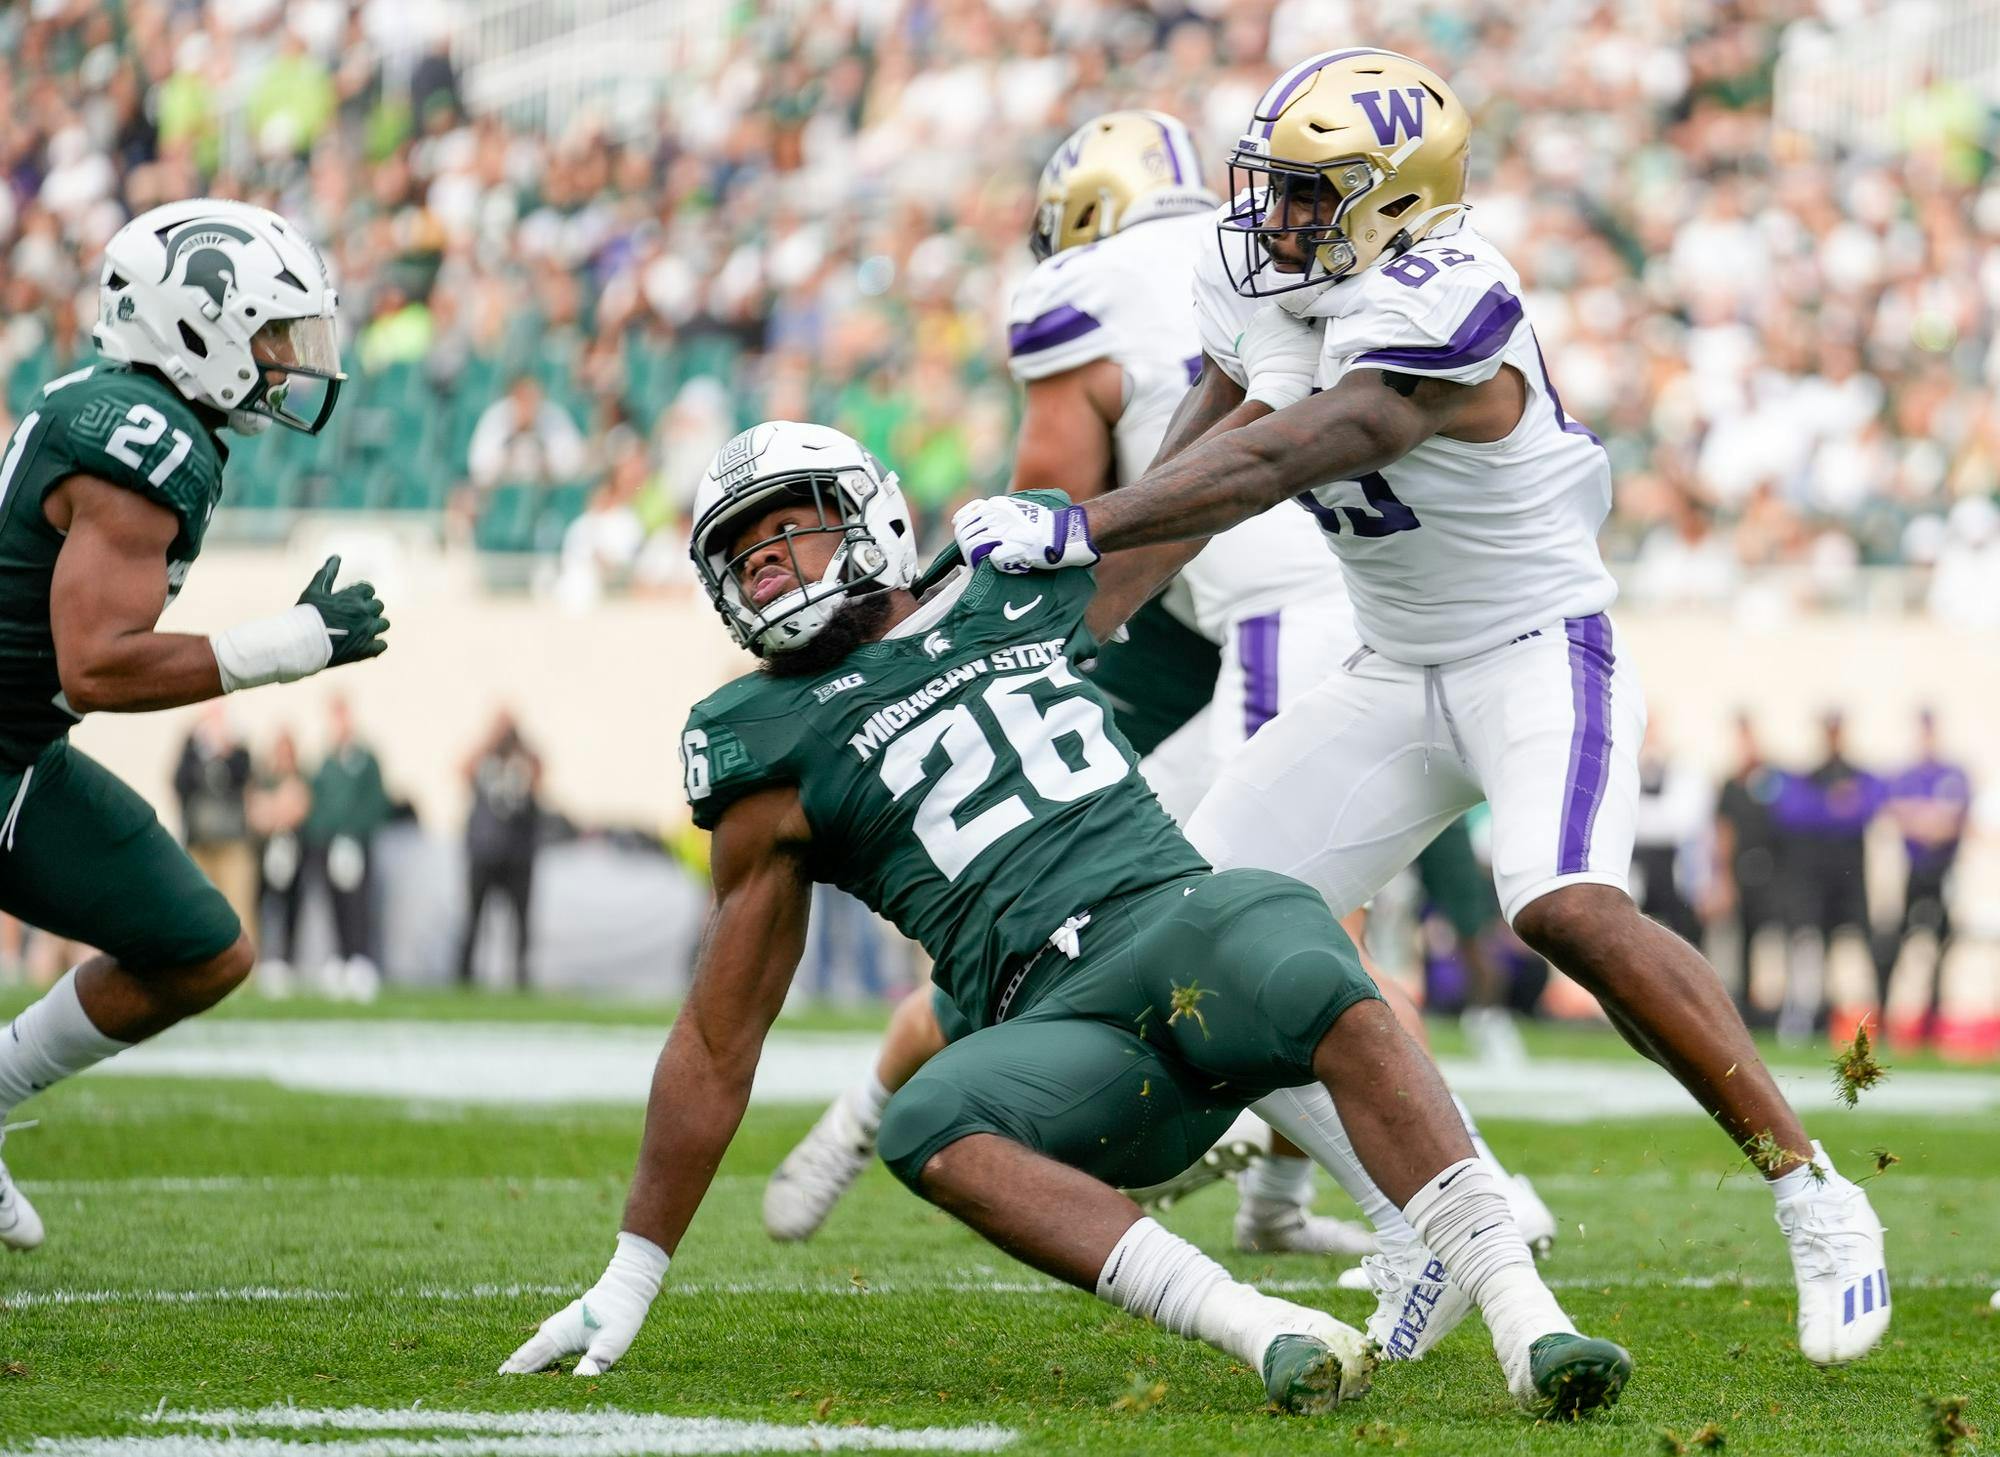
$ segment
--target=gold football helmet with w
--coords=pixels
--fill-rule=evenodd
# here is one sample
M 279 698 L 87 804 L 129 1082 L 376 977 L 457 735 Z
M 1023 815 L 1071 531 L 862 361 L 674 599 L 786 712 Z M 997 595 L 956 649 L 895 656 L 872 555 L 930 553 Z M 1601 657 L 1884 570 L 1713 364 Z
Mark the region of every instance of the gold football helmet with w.
M 1218 206 L 1218 199 L 1206 186 L 1196 148 L 1186 126 L 1170 115 L 1142 109 L 1101 114 L 1076 130 L 1046 164 L 1040 178 L 1030 246 L 1038 261 L 1075 246 L 1098 241 L 1132 224 L 1154 217 Z
M 1230 160 L 1231 209 L 1219 227 L 1225 264 L 1239 293 L 1253 297 L 1321 290 L 1407 249 L 1443 220 L 1462 209 L 1470 129 L 1467 111 L 1442 76 L 1407 56 L 1373 47 L 1321 53 L 1289 69 L 1266 92 Z M 1301 308 L 1308 298 L 1286 302 Z

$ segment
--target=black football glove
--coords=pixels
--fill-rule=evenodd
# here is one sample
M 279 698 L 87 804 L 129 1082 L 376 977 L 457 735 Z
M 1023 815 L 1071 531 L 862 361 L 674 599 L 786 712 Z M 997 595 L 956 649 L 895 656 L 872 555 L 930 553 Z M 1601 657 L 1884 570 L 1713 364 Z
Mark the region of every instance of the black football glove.
M 387 648 L 385 636 L 390 624 L 370 582 L 360 581 L 338 589 L 333 588 L 342 561 L 337 554 L 328 558 L 297 601 L 314 609 L 320 616 L 333 646 L 328 667 L 379 656 Z

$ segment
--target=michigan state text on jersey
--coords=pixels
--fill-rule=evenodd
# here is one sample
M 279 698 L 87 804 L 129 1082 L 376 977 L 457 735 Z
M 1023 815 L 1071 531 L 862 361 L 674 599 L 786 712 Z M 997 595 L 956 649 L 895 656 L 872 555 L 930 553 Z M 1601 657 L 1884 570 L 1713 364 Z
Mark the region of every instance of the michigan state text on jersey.
M 46 384 L 0 453 L 0 910 L 57 936 L 100 948 L 18 1016 L 0 1042 L 0 1123 L 21 1100 L 220 1000 L 250 972 L 254 953 L 232 909 L 134 791 L 67 742 L 68 729 L 87 711 L 136 712 L 200 702 L 237 689 L 296 678 L 382 652 L 387 621 L 366 582 L 335 590 L 338 559 L 327 562 L 291 609 L 210 635 L 159 632 L 156 620 L 184 583 L 222 493 L 224 427 L 250 433 L 276 423 L 312 434 L 329 420 L 340 385 L 333 291 L 317 250 L 274 213 L 230 201 L 201 199 L 159 207 L 125 224 L 105 247 L 94 339 L 101 360 Z M 0 1244 L 29 1249 L 42 1241 L 42 1222 L 0 1165 Z
M 1374 1359 L 1368 1340 L 1322 1313 L 1260 1295 L 1148 1219 L 1106 1180 L 1145 1183 L 1185 1166 L 1253 1099 L 1308 1082 L 1335 1091 L 1362 1159 L 1483 1305 L 1513 1392 L 1523 1401 L 1589 1411 L 1614 1401 L 1630 1365 L 1619 1347 L 1579 1337 L 1541 1281 L 1497 1184 L 1476 1157 L 1434 1068 L 1400 1029 L 1321 900 L 1303 884 L 1260 872 L 1209 875 L 1145 788 L 1096 695 L 1066 658 L 1093 645 L 1090 580 L 1014 582 L 974 568 L 919 602 L 910 516 L 892 475 L 849 438 L 822 427 L 771 421 L 726 444 L 698 492 L 691 554 L 729 631 L 769 665 L 697 707 L 682 744 L 691 805 L 713 830 L 714 905 L 690 994 L 662 1055 L 618 1250 L 599 1285 L 545 1323 L 502 1369 L 534 1370 L 569 1352 L 597 1371 L 626 1351 L 742 1115 L 760 1047 L 800 960 L 812 880 L 835 878 L 923 939 L 964 1019 L 953 1041 L 894 1096 L 881 1125 L 881 1154 L 905 1184 L 1032 1265 L 1183 1334 L 1203 1338 L 1262 1372 L 1271 1398 L 1291 1410 L 1321 1411 L 1365 1388 Z

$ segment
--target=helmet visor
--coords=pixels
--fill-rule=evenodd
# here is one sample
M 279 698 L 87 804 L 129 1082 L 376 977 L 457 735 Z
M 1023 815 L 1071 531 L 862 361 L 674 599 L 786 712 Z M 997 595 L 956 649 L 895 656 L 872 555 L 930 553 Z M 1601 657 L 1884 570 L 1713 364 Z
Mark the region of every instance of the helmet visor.
M 1351 249 L 1341 223 L 1350 209 L 1382 179 L 1366 161 L 1358 159 L 1331 163 L 1323 167 L 1285 166 L 1240 148 L 1229 164 L 1232 204 L 1217 226 L 1222 256 L 1233 286 L 1244 297 L 1262 298 L 1320 284 L 1351 271 Z
M 340 369 L 337 331 L 331 315 L 270 320 L 251 339 L 251 352 L 262 377 L 258 386 L 240 408 L 268 416 L 293 429 L 317 435 L 331 416 L 344 376 Z

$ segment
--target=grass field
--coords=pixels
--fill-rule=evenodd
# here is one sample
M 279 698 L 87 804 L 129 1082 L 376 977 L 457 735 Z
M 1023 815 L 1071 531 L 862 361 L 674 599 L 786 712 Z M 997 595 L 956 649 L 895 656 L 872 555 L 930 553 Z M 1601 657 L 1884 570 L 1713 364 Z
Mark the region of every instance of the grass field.
M 1482 1328 L 1473 1320 L 1421 1366 L 1384 1368 L 1369 1398 L 1316 1423 L 1269 1414 L 1254 1375 L 1016 1267 L 873 1170 L 812 1245 L 776 1248 L 758 1227 L 761 1180 L 817 1110 L 755 1106 L 636 1346 L 607 1376 L 499 1378 L 493 1368 L 538 1321 L 594 1279 L 609 1251 L 640 1123 L 634 1107 L 495 1108 L 300 1094 L 256 1082 L 84 1077 L 20 1110 L 41 1126 L 15 1135 L 6 1152 L 51 1228 L 43 1250 L 0 1261 L 0 1450 L 63 1457 L 199 1453 L 281 1457 L 307 1443 L 374 1457 L 878 1448 L 1163 1454 L 1244 1452 L 1661 1453 L 1714 1423 L 1732 1454 L 1934 1453 L 1926 1399 L 1964 1395 L 1970 1422 L 2000 1432 L 2000 1320 L 1986 1306 L 2000 1263 L 2000 1131 L 1990 1118 L 1915 1120 L 1857 1112 L 1814 1119 L 1842 1168 L 1858 1173 L 1881 1146 L 1903 1160 L 1870 1186 L 1888 1228 L 1897 1317 L 1889 1345 L 1861 1367 L 1821 1373 L 1801 1361 L 1792 1342 L 1789 1276 L 1767 1197 L 1699 1118 L 1559 1125 L 1492 1123 L 1489 1136 L 1562 1215 L 1566 1235 L 1546 1268 L 1583 1327 L 1627 1343 L 1638 1372 L 1614 1415 L 1575 1429 L 1538 1425 L 1511 1411 Z M 1368 1299 L 1333 1289 L 1330 1262 L 1225 1254 L 1232 1268 L 1359 1322 Z M 1171 1212 L 1166 1223 L 1225 1252 L 1232 1195 L 1218 1188 Z M 389 1009 L 403 1017 L 454 1015 L 463 1004 L 403 999 Z M 1565 1053 L 1612 1052 L 1608 1039 L 1569 1035 Z

